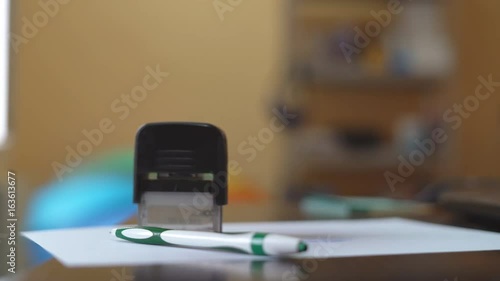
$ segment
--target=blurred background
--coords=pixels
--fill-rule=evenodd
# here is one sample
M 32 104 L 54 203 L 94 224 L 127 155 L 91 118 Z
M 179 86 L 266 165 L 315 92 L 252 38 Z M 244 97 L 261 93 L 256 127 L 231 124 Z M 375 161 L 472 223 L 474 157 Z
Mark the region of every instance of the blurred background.
M 473 206 L 472 211 L 485 210 L 473 196 L 498 198 L 497 178 L 500 174 L 497 159 L 500 155 L 499 96 L 495 91 L 500 85 L 500 35 L 499 2 L 494 0 L 464 1 L 293 0 L 257 1 L 243 0 L 97 1 L 44 0 L 12 2 L 11 8 L 10 89 L 1 93 L 9 106 L 1 113 L 8 118 L 8 138 L 2 143 L 1 158 L 4 170 L 15 171 L 17 184 L 17 213 L 25 230 L 119 223 L 136 213 L 131 198 L 134 136 L 138 128 L 148 122 L 191 121 L 212 123 L 224 130 L 228 140 L 230 167 L 229 205 L 247 205 L 252 212 L 267 212 L 272 220 L 278 212 L 273 207 L 256 208 L 262 204 L 273 206 L 291 204 L 308 218 L 345 218 L 357 213 L 380 211 L 422 212 L 421 206 L 408 205 L 410 200 L 454 206 Z M 227 215 L 228 220 L 252 219 L 250 213 Z M 454 187 L 468 192 L 443 197 L 443 191 Z M 496 202 L 490 202 L 486 213 L 499 215 Z M 6 200 L 7 188 L 2 188 L 2 201 Z M 60 219 L 61 213 L 70 214 L 72 218 Z

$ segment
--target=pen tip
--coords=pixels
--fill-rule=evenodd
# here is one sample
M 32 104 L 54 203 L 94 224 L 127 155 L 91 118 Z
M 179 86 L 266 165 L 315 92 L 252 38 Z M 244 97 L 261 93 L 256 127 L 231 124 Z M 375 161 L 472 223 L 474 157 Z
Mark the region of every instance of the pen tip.
M 307 244 L 301 241 L 299 244 L 298 249 L 299 252 L 303 252 L 307 251 L 308 246 L 307 245 Z

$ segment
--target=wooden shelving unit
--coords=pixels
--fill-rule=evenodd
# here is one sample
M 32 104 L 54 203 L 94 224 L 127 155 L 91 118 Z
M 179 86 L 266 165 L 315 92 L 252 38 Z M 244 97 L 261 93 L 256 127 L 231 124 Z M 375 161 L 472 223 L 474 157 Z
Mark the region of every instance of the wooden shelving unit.
M 389 1 L 377 1 L 295 0 L 290 2 L 289 35 L 289 90 L 284 100 L 303 115 L 303 120 L 290 135 L 287 163 L 302 163 L 298 165 L 288 165 L 288 176 L 291 180 L 290 185 L 305 187 L 330 184 L 333 192 L 358 195 L 383 193 L 390 191 L 384 186 L 384 170 L 398 168 L 398 157 L 402 152 L 397 127 L 400 121 L 408 116 L 428 121 L 434 101 L 448 89 L 448 77 L 454 61 L 449 59 L 431 61 L 431 68 L 418 59 L 423 56 L 418 44 L 407 44 L 405 29 L 420 28 L 414 21 L 420 17 L 418 13 L 429 13 L 434 21 L 439 21 L 440 10 L 446 1 L 422 1 L 423 4 L 413 3 L 404 8 L 403 12 L 393 15 L 388 26 L 382 26 L 379 35 L 370 38 L 370 43 L 360 51 L 352 61 L 347 61 L 340 47 L 342 42 L 351 44 L 356 28 L 363 29 L 370 21 L 376 21 L 373 13 L 383 13 Z M 377 144 L 369 148 L 353 146 L 340 146 L 334 140 L 333 132 L 344 129 L 373 132 L 377 137 Z M 418 184 L 432 178 L 432 169 L 437 157 L 431 157 L 408 182 Z M 426 39 L 442 36 L 437 51 L 454 53 L 447 48 L 446 34 L 436 34 Z M 312 131 L 322 131 L 323 133 L 306 137 Z M 417 37 L 428 31 L 421 32 L 410 30 Z M 307 146 L 316 147 L 316 153 L 311 153 Z M 377 174 L 382 181 L 373 181 Z M 416 39 L 410 36 L 408 42 Z M 438 28 L 435 32 L 444 32 Z M 331 137 L 327 131 L 332 131 Z M 433 124 L 423 123 L 428 126 Z

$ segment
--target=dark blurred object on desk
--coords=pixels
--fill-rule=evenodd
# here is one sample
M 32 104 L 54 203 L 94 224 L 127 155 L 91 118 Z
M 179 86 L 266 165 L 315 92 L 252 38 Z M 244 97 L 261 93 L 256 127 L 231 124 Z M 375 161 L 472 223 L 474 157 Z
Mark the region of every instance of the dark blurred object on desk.
M 339 130 L 338 139 L 343 146 L 350 149 L 375 149 L 379 147 L 383 141 L 383 137 L 375 130 L 368 128 L 343 128 Z
M 419 195 L 419 199 L 430 202 L 434 202 L 446 209 L 450 210 L 476 223 L 490 227 L 493 226 L 496 230 L 500 230 L 498 223 L 500 220 L 500 182 L 498 179 L 484 178 L 467 178 L 453 180 L 432 184 L 426 187 Z

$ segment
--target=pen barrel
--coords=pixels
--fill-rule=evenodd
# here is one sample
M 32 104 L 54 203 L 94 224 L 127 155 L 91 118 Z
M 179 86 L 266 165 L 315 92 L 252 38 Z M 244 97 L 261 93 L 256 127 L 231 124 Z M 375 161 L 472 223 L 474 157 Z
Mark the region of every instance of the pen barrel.
M 219 249 L 258 255 L 283 255 L 297 253 L 304 250 L 302 247 L 305 245 L 300 239 L 281 235 L 261 233 L 256 232 L 250 233 L 220 233 L 174 230 L 168 230 L 152 227 L 121 229 L 115 231 L 115 235 L 120 238 L 134 242 L 146 244 L 151 244 L 175 246 L 211 249 Z

